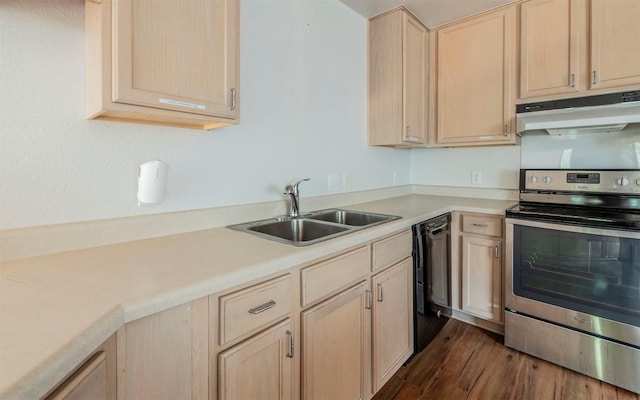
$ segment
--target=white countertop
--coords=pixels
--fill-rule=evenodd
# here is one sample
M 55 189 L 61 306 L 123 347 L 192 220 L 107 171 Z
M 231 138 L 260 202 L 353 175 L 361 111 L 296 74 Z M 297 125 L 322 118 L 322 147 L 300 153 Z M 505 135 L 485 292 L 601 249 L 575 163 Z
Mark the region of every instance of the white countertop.
M 0 399 L 34 399 L 40 397 L 55 385 L 97 347 L 125 323 L 219 291 L 311 261 L 410 226 L 426 219 L 454 210 L 485 213 L 502 214 L 514 201 L 493 200 L 421 195 L 408 195 L 360 204 L 344 208 L 402 216 L 400 219 L 306 247 L 295 247 L 224 228 L 218 228 L 6 262 L 0 265 Z

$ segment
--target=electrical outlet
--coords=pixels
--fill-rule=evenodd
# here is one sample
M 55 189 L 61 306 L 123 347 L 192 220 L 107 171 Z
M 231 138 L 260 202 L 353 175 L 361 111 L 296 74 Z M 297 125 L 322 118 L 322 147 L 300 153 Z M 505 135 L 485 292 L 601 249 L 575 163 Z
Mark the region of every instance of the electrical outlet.
M 342 184 L 341 179 L 341 175 L 339 174 L 328 174 L 327 183 L 327 188 L 328 192 L 336 192 L 340 190 Z
M 471 174 L 471 184 L 477 185 L 481 184 L 482 180 L 482 172 L 480 171 L 472 171 Z
M 342 189 L 345 190 L 349 189 L 350 187 L 350 178 L 348 174 L 344 173 L 342 175 Z

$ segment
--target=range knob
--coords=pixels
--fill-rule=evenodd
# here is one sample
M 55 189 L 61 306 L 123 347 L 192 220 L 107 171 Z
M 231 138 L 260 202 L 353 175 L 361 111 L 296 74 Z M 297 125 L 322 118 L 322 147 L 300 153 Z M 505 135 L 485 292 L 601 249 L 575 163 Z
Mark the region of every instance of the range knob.
M 629 183 L 629 179 L 625 177 L 621 177 L 616 180 L 616 183 L 620 186 L 627 186 Z
M 640 186 L 640 178 L 636 180 L 636 185 Z
M 536 183 L 538 182 L 538 177 L 534 176 L 531 176 L 529 180 L 530 182 L 535 184 Z M 637 180 L 640 182 L 640 179 Z M 639 184 L 640 186 L 640 183 L 638 183 Z
M 550 184 L 552 182 L 552 178 L 549 176 L 545 176 L 543 180 L 545 184 Z

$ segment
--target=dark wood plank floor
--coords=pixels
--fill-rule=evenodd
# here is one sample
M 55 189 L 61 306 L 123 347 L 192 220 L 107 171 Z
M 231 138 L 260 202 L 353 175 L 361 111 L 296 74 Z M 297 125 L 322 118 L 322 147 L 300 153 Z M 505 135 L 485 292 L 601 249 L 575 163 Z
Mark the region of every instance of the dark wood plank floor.
M 464 323 L 451 319 L 426 349 L 417 356 L 406 366 L 401 368 L 375 396 L 373 400 L 458 399 L 533 399 L 537 400 L 556 399 L 619 399 L 640 400 L 640 396 L 556 365 L 505 347 L 501 336 Z

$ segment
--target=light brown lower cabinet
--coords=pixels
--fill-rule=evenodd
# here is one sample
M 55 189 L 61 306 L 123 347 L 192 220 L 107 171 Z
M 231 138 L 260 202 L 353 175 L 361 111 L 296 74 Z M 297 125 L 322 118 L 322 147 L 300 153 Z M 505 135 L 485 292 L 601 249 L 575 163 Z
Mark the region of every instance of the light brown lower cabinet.
M 45 398 L 48 400 L 116 400 L 116 337 L 114 335 L 101 346 L 77 370 L 48 396 Z
M 405 229 L 375 241 L 340 253 L 314 264 L 294 267 L 283 274 L 189 302 L 127 323 L 47 398 L 53 399 L 110 399 L 127 400 L 150 399 L 308 399 L 370 399 L 413 352 L 411 233 Z
M 294 361 L 295 345 L 292 321 L 288 319 L 275 326 L 253 337 L 242 342 L 219 354 L 218 373 L 219 399 L 270 399 L 270 400 L 295 398 L 294 391 Z
M 372 364 L 373 372 L 373 393 L 377 392 L 393 375 L 413 352 L 413 345 L 412 312 L 413 308 L 412 293 L 412 257 L 409 258 L 374 276 L 372 282 L 374 296 L 373 307 L 373 360 Z
M 503 323 L 502 280 L 502 241 L 497 239 L 462 235 L 462 311 L 499 323 Z
M 128 323 L 117 332 L 118 344 L 118 379 L 117 388 L 119 400 L 152 399 L 156 400 L 191 399 L 208 399 L 208 298 L 203 298 L 139 319 Z
M 302 334 L 302 359 L 301 363 L 302 387 L 302 398 L 307 400 L 316 399 L 365 399 L 365 359 L 367 338 L 370 333 L 368 302 L 370 294 L 367 289 L 369 283 L 365 281 L 358 284 L 303 312 L 301 316 Z

